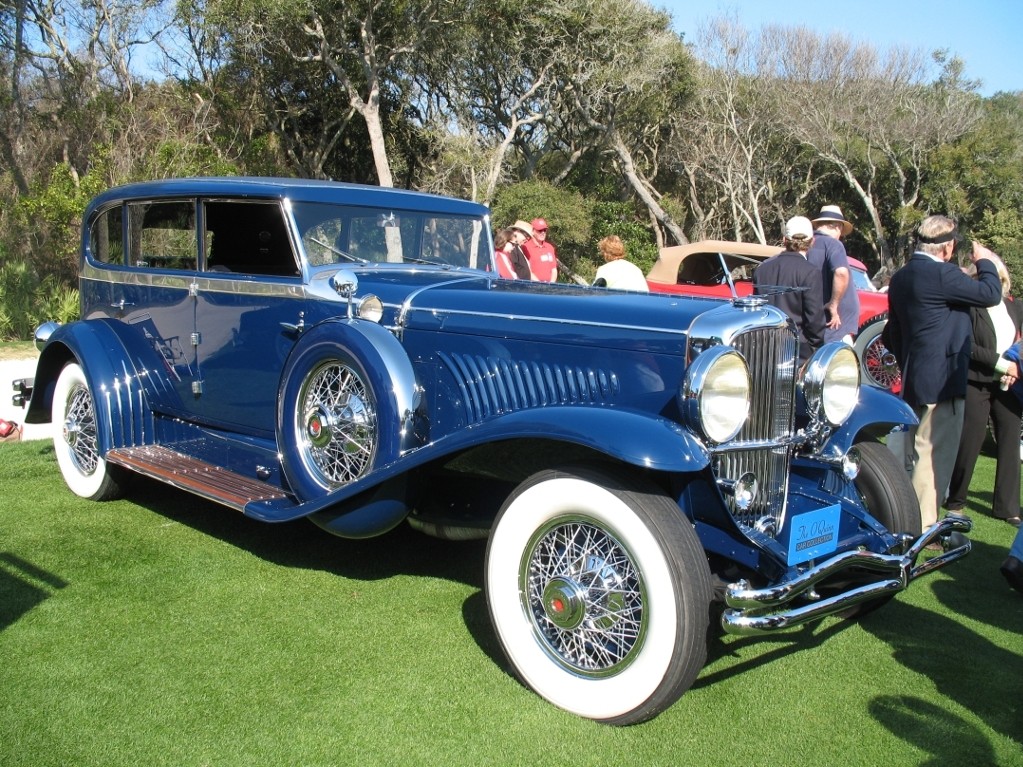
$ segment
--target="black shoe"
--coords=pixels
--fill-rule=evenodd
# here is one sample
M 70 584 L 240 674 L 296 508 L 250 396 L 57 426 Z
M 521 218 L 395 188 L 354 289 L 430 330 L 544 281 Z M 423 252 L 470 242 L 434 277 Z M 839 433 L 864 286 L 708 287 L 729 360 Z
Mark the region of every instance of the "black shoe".
M 1006 518 L 1003 520 L 1015 528 L 1019 528 L 1021 525 L 1021 520 L 1020 516 L 1016 516 L 1012 517 Z
M 1013 556 L 1009 556 L 1000 567 L 1001 572 L 1011 587 L 1021 594 L 1023 594 L 1023 562 Z

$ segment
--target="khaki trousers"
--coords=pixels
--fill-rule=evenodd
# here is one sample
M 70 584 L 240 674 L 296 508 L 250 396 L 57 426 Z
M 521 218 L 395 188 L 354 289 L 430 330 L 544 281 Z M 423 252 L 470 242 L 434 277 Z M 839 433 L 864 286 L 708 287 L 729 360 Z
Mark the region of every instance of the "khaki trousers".
M 965 403 L 964 397 L 933 404 L 913 407 L 914 412 L 919 420 L 919 424 L 909 429 L 903 442 L 905 465 L 910 474 L 920 507 L 921 521 L 924 528 L 937 522 L 940 507 L 948 489 L 956 458 L 963 426 Z

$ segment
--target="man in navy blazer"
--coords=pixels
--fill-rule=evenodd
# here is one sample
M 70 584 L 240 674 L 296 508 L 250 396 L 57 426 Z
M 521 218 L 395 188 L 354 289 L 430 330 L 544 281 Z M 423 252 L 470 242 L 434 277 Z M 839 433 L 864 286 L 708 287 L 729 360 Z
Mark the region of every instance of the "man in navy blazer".
M 974 280 L 951 261 L 959 236 L 955 221 L 937 214 L 923 220 L 917 230 L 917 249 L 905 265 L 894 274 L 889 285 L 889 317 L 882 340 L 895 355 L 902 372 L 902 398 L 912 407 L 920 423 L 911 429 L 905 441 L 905 458 L 919 502 L 923 527 L 937 522 L 938 511 L 949 484 L 961 436 L 972 333 L 969 307 L 990 307 L 1001 301 L 1001 285 L 995 264 L 990 259 L 990 251 L 975 243 L 971 257 L 978 271 Z

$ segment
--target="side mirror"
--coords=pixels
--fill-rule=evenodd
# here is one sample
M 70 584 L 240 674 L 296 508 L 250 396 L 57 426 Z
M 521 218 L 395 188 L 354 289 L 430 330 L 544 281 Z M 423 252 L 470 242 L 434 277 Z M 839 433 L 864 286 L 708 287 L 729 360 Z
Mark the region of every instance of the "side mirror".
M 354 273 L 346 269 L 340 269 L 329 278 L 329 284 L 334 291 L 340 296 L 347 301 L 347 313 L 350 320 L 353 316 L 353 307 L 352 300 L 358 289 L 358 279 Z

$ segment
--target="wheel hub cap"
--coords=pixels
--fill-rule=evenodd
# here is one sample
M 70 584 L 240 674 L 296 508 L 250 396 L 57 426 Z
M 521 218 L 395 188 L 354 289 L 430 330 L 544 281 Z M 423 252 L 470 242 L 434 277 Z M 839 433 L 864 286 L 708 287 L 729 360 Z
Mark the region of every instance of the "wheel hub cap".
M 569 577 L 555 577 L 545 586 L 543 594 L 543 607 L 549 620 L 561 630 L 572 630 L 580 626 L 586 614 L 586 590 Z
M 320 449 L 330 443 L 332 432 L 336 424 L 331 414 L 321 407 L 315 408 L 306 415 L 306 432 L 312 445 Z
M 79 439 L 81 432 L 81 427 L 76 419 L 70 418 L 64 422 L 62 432 L 65 443 L 74 449 Z

